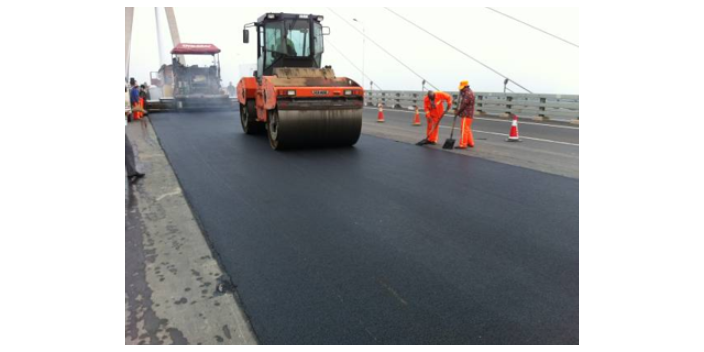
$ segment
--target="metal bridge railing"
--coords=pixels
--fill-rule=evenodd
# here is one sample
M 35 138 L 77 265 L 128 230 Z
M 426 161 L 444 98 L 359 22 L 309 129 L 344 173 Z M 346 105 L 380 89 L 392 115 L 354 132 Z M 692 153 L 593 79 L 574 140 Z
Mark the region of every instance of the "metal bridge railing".
M 524 118 L 537 118 L 546 120 L 567 121 L 579 120 L 579 95 L 522 94 L 518 93 L 497 93 L 475 92 L 475 110 L 478 115 L 495 115 L 514 114 Z M 394 109 L 414 110 L 416 105 L 422 110 L 425 93 L 420 91 L 365 91 L 365 106 L 374 107 L 381 103 L 385 108 Z M 456 109 L 459 98 L 459 93 L 450 93 L 453 97 L 453 104 Z

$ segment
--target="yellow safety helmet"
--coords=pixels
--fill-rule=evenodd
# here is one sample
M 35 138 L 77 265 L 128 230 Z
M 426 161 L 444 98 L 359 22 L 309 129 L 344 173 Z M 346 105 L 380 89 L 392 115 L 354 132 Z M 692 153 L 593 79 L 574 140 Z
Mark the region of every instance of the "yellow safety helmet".
M 469 82 L 467 81 L 463 81 L 460 83 L 459 90 L 465 89 L 464 88 L 469 86 Z

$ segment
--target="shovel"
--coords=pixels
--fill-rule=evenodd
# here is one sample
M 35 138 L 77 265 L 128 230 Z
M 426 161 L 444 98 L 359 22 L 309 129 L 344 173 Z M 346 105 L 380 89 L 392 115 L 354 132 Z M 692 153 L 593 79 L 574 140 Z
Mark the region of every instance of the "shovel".
M 455 115 L 455 120 L 452 124 L 452 134 L 450 134 L 450 139 L 449 139 L 445 141 L 445 145 L 442 146 L 442 149 L 446 149 L 451 150 L 455 149 L 455 145 L 457 142 L 455 139 L 455 128 L 457 125 L 457 118 L 459 117 L 459 113 L 458 115 Z M 462 105 L 462 101 L 465 99 L 460 99 L 460 103 L 457 106 L 457 112 Z
M 440 123 L 441 123 L 443 118 L 444 118 L 447 111 L 444 111 L 442 115 L 438 121 L 430 132 L 431 134 L 436 131 L 435 130 L 435 129 L 440 128 Z M 425 139 L 415 144 L 422 147 L 422 146 L 430 144 L 431 143 L 427 140 L 430 139 L 430 134 L 428 134 L 428 138 Z
M 445 141 L 445 145 L 442 146 L 442 149 L 446 149 L 450 150 L 455 149 L 455 143 L 458 143 L 455 139 L 455 126 L 457 126 L 457 116 L 459 115 L 455 115 L 455 120 L 452 124 L 452 134 L 450 134 L 450 138 L 449 139 Z

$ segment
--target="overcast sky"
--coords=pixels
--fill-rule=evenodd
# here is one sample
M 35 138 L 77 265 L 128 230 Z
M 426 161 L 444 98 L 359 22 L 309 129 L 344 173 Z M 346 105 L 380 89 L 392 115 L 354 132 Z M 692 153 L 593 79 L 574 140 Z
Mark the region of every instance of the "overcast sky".
M 483 8 L 436 8 L 391 8 L 395 11 L 516 81 L 535 93 L 579 94 L 579 49 Z M 332 66 L 338 76 L 347 76 L 362 84 L 362 74 L 343 57 L 345 56 L 362 69 L 363 37 L 327 8 L 281 7 L 277 8 L 175 8 L 181 39 L 183 43 L 212 43 L 222 49 L 221 58 L 223 86 L 231 81 L 236 85 L 240 77 L 240 65 L 256 63 L 256 43 L 242 44 L 242 29 L 244 24 L 254 21 L 265 12 L 311 13 L 325 16 L 323 25 L 331 27 L 331 35 L 326 37 L 326 48 L 322 64 Z M 334 8 L 333 10 L 353 24 L 352 19 L 356 18 L 364 23 L 367 35 L 441 90 L 456 91 L 459 81 L 468 79 L 474 91 L 503 91 L 503 78 L 469 59 L 382 8 Z M 147 82 L 150 71 L 156 71 L 160 65 L 154 8 L 136 8 L 133 30 L 130 76 Z M 499 10 L 579 45 L 579 17 L 577 8 L 498 8 Z M 366 47 L 366 74 L 385 90 L 421 90 L 421 80 L 367 40 Z M 162 7 L 162 35 L 166 52 L 171 50 L 172 44 Z M 508 86 L 516 92 L 522 92 L 517 86 Z

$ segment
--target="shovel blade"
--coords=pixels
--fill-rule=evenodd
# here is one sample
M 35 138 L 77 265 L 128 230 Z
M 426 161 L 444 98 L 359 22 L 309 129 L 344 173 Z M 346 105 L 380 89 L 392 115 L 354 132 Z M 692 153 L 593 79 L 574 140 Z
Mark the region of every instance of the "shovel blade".
M 456 140 L 452 139 L 448 139 L 443 146 L 443 149 L 454 149 L 455 144 Z

